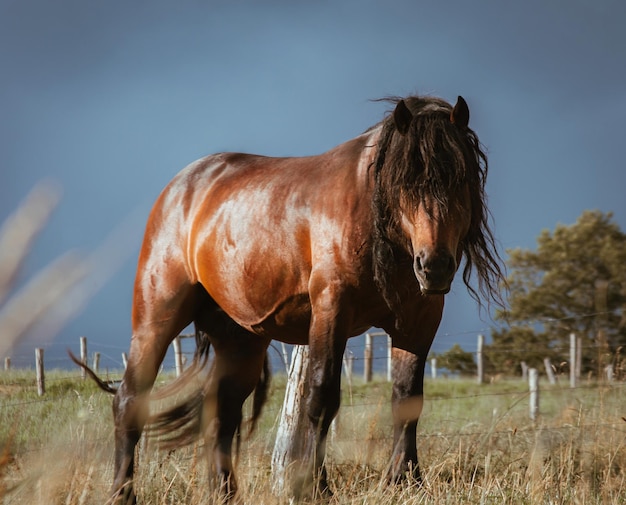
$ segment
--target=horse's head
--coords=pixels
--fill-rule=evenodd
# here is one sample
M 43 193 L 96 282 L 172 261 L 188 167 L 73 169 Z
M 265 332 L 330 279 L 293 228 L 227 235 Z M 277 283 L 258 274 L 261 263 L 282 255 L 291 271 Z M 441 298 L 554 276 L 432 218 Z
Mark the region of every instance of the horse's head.
M 409 256 L 422 294 L 444 294 L 449 291 L 455 274 L 464 256 L 466 261 L 463 277 L 472 294 L 476 294 L 468 283 L 473 266 L 478 269 L 480 290 L 492 293 L 501 276 L 497 254 L 493 249 L 493 239 L 487 225 L 487 212 L 484 200 L 484 187 L 487 168 L 486 157 L 475 134 L 469 127 L 469 109 L 464 99 L 459 97 L 455 106 L 436 98 L 410 97 L 402 100 L 397 99 L 394 112 L 383 122 L 375 168 L 376 187 L 373 201 L 375 218 L 374 267 L 375 277 L 389 305 L 397 306 L 400 300 L 394 285 L 398 263 Z
M 468 150 L 455 144 L 467 130 L 469 118 L 469 109 L 463 98 L 459 97 L 456 106 L 450 111 L 439 104 L 433 104 L 430 108 L 420 109 L 418 113 L 424 116 L 420 130 L 413 132 L 413 138 L 403 139 L 407 147 L 414 150 L 408 157 L 408 169 L 419 176 L 402 188 L 399 203 L 399 223 L 401 232 L 406 239 L 407 252 L 413 256 L 413 269 L 423 294 L 446 294 L 449 290 L 463 254 L 463 242 L 469 230 L 471 222 L 470 179 L 466 175 L 467 169 L 477 171 L 479 167 L 467 167 L 476 160 L 468 160 L 463 152 Z M 404 137 L 411 135 L 414 115 L 404 101 L 399 101 L 393 115 L 394 122 L 397 132 Z M 428 119 L 428 114 L 441 118 L 436 122 Z

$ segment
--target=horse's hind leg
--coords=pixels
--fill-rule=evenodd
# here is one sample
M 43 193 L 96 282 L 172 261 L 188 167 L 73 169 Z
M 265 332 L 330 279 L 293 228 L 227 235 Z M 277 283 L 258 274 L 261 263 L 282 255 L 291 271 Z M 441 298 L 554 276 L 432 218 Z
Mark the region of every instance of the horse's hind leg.
M 242 421 L 242 407 L 244 402 L 259 383 L 264 366 L 266 350 L 270 340 L 252 334 L 232 323 L 222 324 L 219 333 L 211 330 L 211 339 L 215 353 L 213 369 L 205 400 L 204 418 L 208 423 L 205 433 L 206 444 L 209 449 L 218 478 L 221 494 L 228 499 L 235 497 L 237 485 L 233 470 L 232 453 L 233 440 L 239 429 Z
M 135 460 L 135 448 L 140 438 L 149 414 L 149 395 L 168 347 L 175 336 L 191 322 L 198 298 L 197 287 L 179 284 L 175 290 L 171 289 L 174 282 L 170 281 L 168 286 L 158 285 L 150 292 L 142 291 L 140 282 L 136 283 L 133 311 L 133 330 L 127 368 L 113 403 L 113 411 L 115 427 L 115 454 L 114 479 L 112 490 L 115 504 L 134 504 L 136 501 L 132 483 Z

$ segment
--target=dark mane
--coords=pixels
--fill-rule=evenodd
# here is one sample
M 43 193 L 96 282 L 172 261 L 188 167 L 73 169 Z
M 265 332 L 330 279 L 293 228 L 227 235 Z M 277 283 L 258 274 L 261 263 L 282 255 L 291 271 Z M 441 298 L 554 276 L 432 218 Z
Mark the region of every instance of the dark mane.
M 462 244 L 464 259 L 463 280 L 473 298 L 481 305 L 481 297 L 502 306 L 501 285 L 504 280 L 501 263 L 490 228 L 484 188 L 488 169 L 487 158 L 474 131 L 457 126 L 450 121 L 452 106 L 439 98 L 413 96 L 402 99 L 414 116 L 406 136 L 398 133 L 392 115 L 388 115 L 380 125 L 382 130 L 373 167 L 375 176 L 375 191 L 373 201 L 375 232 L 373 248 L 373 266 L 375 279 L 389 307 L 399 317 L 400 296 L 394 285 L 396 266 L 406 255 L 408 245 L 399 228 L 399 213 L 400 203 L 407 206 L 417 205 L 427 194 L 437 200 L 443 212 L 447 212 L 452 202 L 449 197 L 465 185 L 469 187 L 472 214 L 469 232 Z M 470 282 L 475 270 L 479 285 L 475 289 Z M 398 104 L 400 98 L 389 98 L 389 103 Z

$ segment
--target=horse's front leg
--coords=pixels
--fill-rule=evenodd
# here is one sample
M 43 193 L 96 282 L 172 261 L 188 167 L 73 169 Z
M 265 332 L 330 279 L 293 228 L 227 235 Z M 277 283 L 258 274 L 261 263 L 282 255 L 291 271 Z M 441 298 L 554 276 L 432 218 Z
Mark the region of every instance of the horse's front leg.
M 114 479 L 110 503 L 117 505 L 134 505 L 136 501 L 133 483 L 133 478 L 135 462 L 135 449 L 149 415 L 149 394 L 157 374 L 158 368 L 167 345 L 166 339 L 150 338 L 141 338 L 135 335 L 131 343 L 128 365 L 122 383 L 114 398 L 113 405 L 113 411 L 115 427 L 115 452 Z
M 423 405 L 423 384 L 425 360 L 426 355 L 419 355 L 412 352 L 394 348 L 392 352 L 393 366 L 392 370 L 393 380 L 392 407 L 393 420 L 394 442 L 392 457 L 388 471 L 387 477 L 389 481 L 395 483 L 407 477 L 413 478 L 420 482 L 421 476 L 418 462 L 416 440 L 416 429 Z
M 326 440 L 329 428 L 339 408 L 340 402 L 340 384 L 342 360 L 347 338 L 345 317 L 340 316 L 339 302 L 332 289 L 327 288 L 315 299 L 309 337 L 309 395 L 307 405 L 307 412 L 310 425 L 307 451 L 308 463 L 306 472 L 296 486 L 296 496 L 328 496 L 332 495 L 327 479 L 325 464 Z
M 406 318 L 408 327 L 403 334 L 391 332 L 393 348 L 392 353 L 392 375 L 393 381 L 392 408 L 394 435 L 394 444 L 392 457 L 387 474 L 388 481 L 395 483 L 409 477 L 421 483 L 421 477 L 418 461 L 416 439 L 417 424 L 423 408 L 423 393 L 424 371 L 427 356 L 439 325 L 443 309 L 443 298 L 432 297 L 426 304 L 424 301 L 411 312 L 412 318 Z

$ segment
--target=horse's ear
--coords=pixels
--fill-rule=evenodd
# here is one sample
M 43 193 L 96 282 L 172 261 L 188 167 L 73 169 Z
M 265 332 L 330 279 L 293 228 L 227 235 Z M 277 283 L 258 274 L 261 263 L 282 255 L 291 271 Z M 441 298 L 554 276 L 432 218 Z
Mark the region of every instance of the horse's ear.
M 411 112 L 408 108 L 404 100 L 400 100 L 397 104 L 393 114 L 394 120 L 396 127 L 400 134 L 404 135 L 408 132 L 413 116 Z
M 470 115 L 468 106 L 466 102 L 462 96 L 458 96 L 456 104 L 451 112 L 450 121 L 454 124 L 463 128 L 467 128 L 469 121 L 469 117 Z

